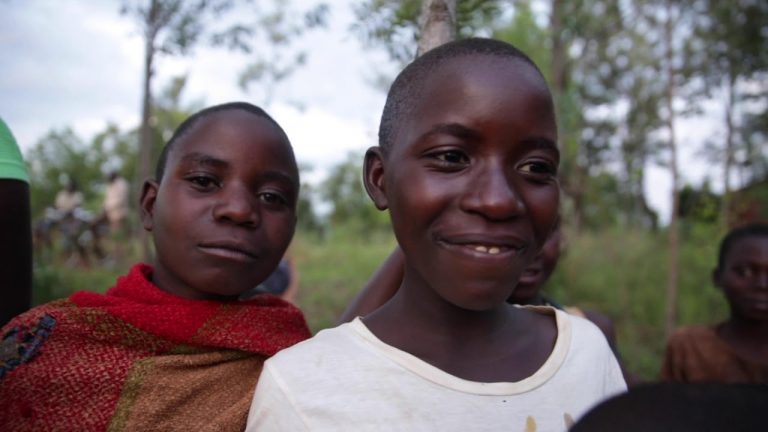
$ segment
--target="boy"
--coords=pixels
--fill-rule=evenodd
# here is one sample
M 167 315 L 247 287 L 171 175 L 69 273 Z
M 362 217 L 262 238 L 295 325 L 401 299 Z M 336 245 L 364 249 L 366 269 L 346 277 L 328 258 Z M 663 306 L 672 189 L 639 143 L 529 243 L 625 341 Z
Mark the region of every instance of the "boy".
M 531 263 L 555 225 L 559 200 L 557 136 L 551 95 L 540 72 L 524 54 L 505 43 L 487 39 L 469 39 L 443 45 L 419 57 L 398 76 L 388 94 L 379 132 L 379 145 L 366 153 L 364 183 L 377 208 L 389 210 L 394 233 L 405 256 L 403 282 L 395 295 L 380 308 L 364 318 L 318 334 L 315 338 L 277 355 L 266 363 L 249 412 L 248 430 L 564 430 L 583 412 L 605 397 L 626 389 L 618 365 L 600 331 L 587 321 L 547 307 L 515 307 L 505 303 L 527 266 Z
M 715 286 L 722 290 L 729 304 L 731 313 L 727 320 L 714 326 L 694 325 L 678 329 L 669 339 L 661 373 L 662 381 L 693 382 L 758 383 L 768 384 L 768 224 L 758 223 L 735 228 L 721 242 L 717 266 L 712 275 Z
M 265 357 L 310 336 L 300 311 L 277 297 L 263 296 L 238 304 L 237 297 L 266 278 L 275 269 L 292 237 L 296 220 L 295 212 L 299 185 L 297 165 L 287 136 L 275 121 L 259 108 L 245 103 L 231 103 L 207 108 L 184 121 L 167 144 L 158 162 L 156 179 L 144 183 L 140 202 L 142 226 L 153 234 L 157 258 L 154 267 L 138 263 L 104 295 L 81 291 L 66 299 L 45 304 L 12 320 L 2 331 L 2 358 L 0 362 L 0 422 L 5 430 L 243 430 L 253 388 Z

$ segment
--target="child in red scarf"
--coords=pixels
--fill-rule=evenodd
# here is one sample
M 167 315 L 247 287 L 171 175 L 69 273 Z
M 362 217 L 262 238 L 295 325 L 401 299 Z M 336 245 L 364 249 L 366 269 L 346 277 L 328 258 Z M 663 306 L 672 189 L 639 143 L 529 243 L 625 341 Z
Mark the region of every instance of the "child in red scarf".
M 277 266 L 294 233 L 299 182 L 297 165 L 288 138 L 278 124 L 262 110 L 247 103 L 231 103 L 207 108 L 187 119 L 176 131 L 160 157 L 155 180 L 145 182 L 141 196 L 141 217 L 144 228 L 152 232 L 157 256 L 154 267 L 138 263 L 104 295 L 81 291 L 66 299 L 45 304 L 15 318 L 3 328 L 0 350 L 0 422 L 5 430 L 243 430 L 254 386 L 265 358 L 310 336 L 301 311 L 274 296 L 259 296 L 247 302 L 237 302 L 238 296 L 264 280 Z

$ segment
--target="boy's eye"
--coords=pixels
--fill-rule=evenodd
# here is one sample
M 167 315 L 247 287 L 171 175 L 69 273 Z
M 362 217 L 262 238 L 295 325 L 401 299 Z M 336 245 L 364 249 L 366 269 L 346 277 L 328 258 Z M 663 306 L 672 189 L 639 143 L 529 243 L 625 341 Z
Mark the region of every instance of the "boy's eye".
M 748 266 L 745 266 L 741 267 L 736 267 L 734 270 L 737 275 L 742 278 L 750 278 L 752 277 L 754 272 L 752 268 Z
M 527 162 L 519 166 L 519 171 L 528 174 L 536 176 L 545 176 L 550 177 L 555 175 L 556 171 L 552 164 L 546 162 L 540 161 L 530 161 L 532 162 Z
M 219 186 L 217 180 L 208 176 L 197 175 L 193 176 L 189 176 L 186 180 L 193 184 L 194 187 L 201 190 L 208 190 Z
M 288 200 L 282 195 L 278 193 L 272 192 L 264 192 L 259 195 L 260 200 L 264 202 L 269 204 L 286 205 L 288 204 Z
M 442 163 L 452 165 L 456 164 L 460 164 L 465 165 L 469 163 L 469 157 L 462 152 L 454 150 L 450 150 L 434 154 L 433 157 Z

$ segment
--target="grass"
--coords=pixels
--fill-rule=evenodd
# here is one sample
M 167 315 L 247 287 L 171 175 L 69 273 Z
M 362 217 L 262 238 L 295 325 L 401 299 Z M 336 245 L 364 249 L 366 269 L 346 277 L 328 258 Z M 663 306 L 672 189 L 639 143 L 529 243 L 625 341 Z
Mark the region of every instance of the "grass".
M 631 230 L 606 230 L 568 237 L 566 251 L 546 289 L 559 303 L 600 311 L 613 319 L 617 330 L 619 348 L 627 368 L 642 378 L 653 379 L 657 376 L 664 350 L 664 326 L 667 259 L 665 234 Z M 300 289 L 297 301 L 304 313 L 313 332 L 334 326 L 338 317 L 395 245 L 392 235 L 386 232 L 372 232 L 362 235 L 359 230 L 342 228 L 331 231 L 324 236 L 298 232 L 291 249 L 300 277 Z M 681 253 L 678 308 L 680 325 L 695 323 L 714 323 L 727 317 L 726 303 L 710 281 L 710 273 L 715 261 L 718 234 L 711 229 L 688 228 L 683 230 Z M 134 252 L 133 257 L 110 268 L 95 266 L 89 269 L 72 268 L 62 264 L 37 264 L 35 270 L 34 300 L 37 304 L 68 295 L 79 288 L 102 292 L 114 284 L 116 277 L 125 272 L 138 255 Z

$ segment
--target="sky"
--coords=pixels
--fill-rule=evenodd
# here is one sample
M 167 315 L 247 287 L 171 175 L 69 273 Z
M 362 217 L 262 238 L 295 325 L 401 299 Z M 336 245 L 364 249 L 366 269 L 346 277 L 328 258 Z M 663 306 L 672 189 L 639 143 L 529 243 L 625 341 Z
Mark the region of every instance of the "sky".
M 0 51 L 4 60 L 0 72 L 0 115 L 11 128 L 24 154 L 50 130 L 72 127 L 79 136 L 88 140 L 112 122 L 126 130 L 136 127 L 140 120 L 143 44 L 133 19 L 119 14 L 120 2 L 99 0 L 0 0 Z M 366 48 L 350 29 L 355 20 L 351 7 L 354 0 L 332 0 L 328 29 L 313 32 L 299 43 L 309 54 L 306 65 L 275 89 L 272 101 L 266 108 L 288 133 L 300 163 L 314 167 L 306 180 L 320 182 L 333 165 L 345 159 L 349 152 L 361 152 L 375 144 L 379 118 L 384 105 L 385 93 L 371 84 L 378 71 L 396 72 L 396 68 L 383 52 Z M 248 61 L 246 56 L 201 45 L 188 57 L 160 57 L 153 89 L 156 93 L 174 76 L 188 74 L 184 101 L 202 101 L 207 105 L 242 99 L 262 106 L 261 93 L 244 91 L 237 86 L 237 77 Z M 708 166 L 695 144 L 719 135 L 717 103 L 709 103 L 705 118 L 679 121 L 680 158 L 684 181 L 699 184 L 706 175 L 716 178 L 719 167 Z M 644 187 L 651 206 L 659 211 L 663 221 L 668 218 L 670 197 L 670 177 L 665 169 L 651 164 Z M 311 0 L 293 0 L 296 7 L 312 4 Z

